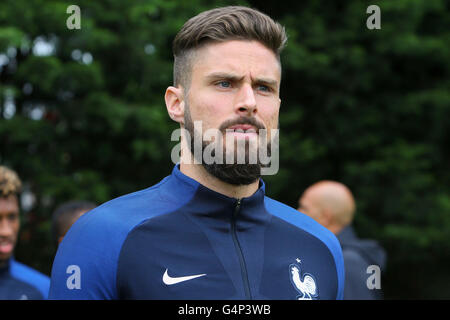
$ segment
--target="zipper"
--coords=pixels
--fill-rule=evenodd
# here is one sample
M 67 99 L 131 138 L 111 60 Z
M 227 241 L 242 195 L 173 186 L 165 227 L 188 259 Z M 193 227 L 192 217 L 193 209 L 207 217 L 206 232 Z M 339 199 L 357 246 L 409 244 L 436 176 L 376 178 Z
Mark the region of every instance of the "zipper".
M 249 282 L 248 278 L 248 274 L 244 258 L 241 247 L 237 238 L 236 227 L 236 219 L 241 207 L 241 199 L 238 199 L 235 208 L 232 218 L 231 223 L 231 233 L 235 247 L 236 251 L 237 251 L 241 269 L 241 274 L 242 276 L 245 293 L 246 298 L 247 300 L 251 300 L 252 299 L 251 295 Z

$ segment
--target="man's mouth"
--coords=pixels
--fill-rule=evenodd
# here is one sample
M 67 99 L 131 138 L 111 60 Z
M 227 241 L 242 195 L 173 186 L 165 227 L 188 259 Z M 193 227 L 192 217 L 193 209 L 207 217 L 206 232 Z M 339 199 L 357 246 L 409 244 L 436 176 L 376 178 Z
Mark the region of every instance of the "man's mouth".
M 237 137 L 248 138 L 253 137 L 257 135 L 257 129 L 253 125 L 247 124 L 239 124 L 228 127 L 226 130 L 227 135 L 229 133 Z
M 242 131 L 246 132 L 252 130 L 254 132 L 256 132 L 257 131 L 255 127 L 253 125 L 247 124 L 236 124 L 238 125 L 234 125 L 226 129 L 229 130 L 238 131 Z
M 0 254 L 8 254 L 12 252 L 14 247 L 13 243 L 10 241 L 4 241 L 0 242 Z

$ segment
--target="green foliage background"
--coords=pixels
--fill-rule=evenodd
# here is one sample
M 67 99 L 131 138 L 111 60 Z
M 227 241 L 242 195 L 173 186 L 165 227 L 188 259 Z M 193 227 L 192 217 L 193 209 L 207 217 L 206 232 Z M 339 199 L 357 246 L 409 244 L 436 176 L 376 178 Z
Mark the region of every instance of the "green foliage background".
M 289 37 L 288 45 L 282 56 L 283 67 L 280 150 L 280 172 L 276 175 L 265 178 L 268 195 L 296 208 L 298 198 L 306 187 L 320 179 L 334 179 L 347 184 L 354 192 L 358 207 L 355 224 L 359 236 L 377 239 L 388 252 L 388 265 L 383 276 L 382 285 L 386 299 L 415 299 L 450 298 L 450 130 L 450 78 L 450 2 L 443 0 L 350 1 L 243 1 L 105 0 L 101 1 L 3 0 L 0 6 L 0 163 L 14 168 L 36 198 L 32 209 L 23 211 L 19 246 L 16 251 L 16 258 L 49 275 L 55 250 L 50 231 L 50 215 L 58 204 L 71 199 L 84 199 L 101 203 L 120 195 L 150 186 L 169 174 L 172 168 L 170 133 L 178 127 L 168 118 L 163 98 L 165 88 L 172 83 L 172 62 L 171 43 L 177 31 L 188 18 L 206 9 L 224 5 L 244 4 L 260 9 L 285 24 Z M 381 30 L 368 30 L 366 7 L 376 3 L 381 9 Z M 81 8 L 81 30 L 69 30 L 65 24 L 69 16 L 65 9 L 75 3 Z M 35 47 L 39 40 L 52 43 L 53 53 L 40 56 Z

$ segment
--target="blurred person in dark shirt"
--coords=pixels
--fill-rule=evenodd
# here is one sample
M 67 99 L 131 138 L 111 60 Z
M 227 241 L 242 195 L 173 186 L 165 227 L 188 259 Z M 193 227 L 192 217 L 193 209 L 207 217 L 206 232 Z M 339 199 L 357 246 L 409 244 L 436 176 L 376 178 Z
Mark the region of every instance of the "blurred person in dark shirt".
M 54 239 L 58 245 L 60 243 L 72 225 L 84 214 L 97 206 L 94 202 L 84 201 L 72 200 L 74 201 L 69 201 L 62 204 L 56 208 L 52 216 L 52 228 Z
M 367 281 L 370 276 L 373 265 L 380 270 L 384 269 L 386 261 L 386 254 L 384 250 L 375 240 L 361 239 L 358 238 L 352 226 L 356 208 L 354 197 L 348 187 L 341 183 L 333 181 L 320 181 L 307 188 L 299 200 L 299 211 L 311 217 L 320 223 L 336 235 L 342 247 L 344 260 L 345 274 L 344 300 L 374 300 L 383 298 L 381 288 L 371 288 Z

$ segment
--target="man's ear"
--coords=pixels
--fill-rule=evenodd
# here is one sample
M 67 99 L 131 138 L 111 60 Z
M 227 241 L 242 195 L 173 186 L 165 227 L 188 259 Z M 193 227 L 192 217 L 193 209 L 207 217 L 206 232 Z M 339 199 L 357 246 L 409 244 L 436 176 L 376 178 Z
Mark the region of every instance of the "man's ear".
M 171 119 L 181 124 L 184 124 L 184 108 L 185 104 L 184 97 L 184 91 L 182 87 L 177 87 L 169 86 L 165 93 L 165 101 L 168 113 Z

